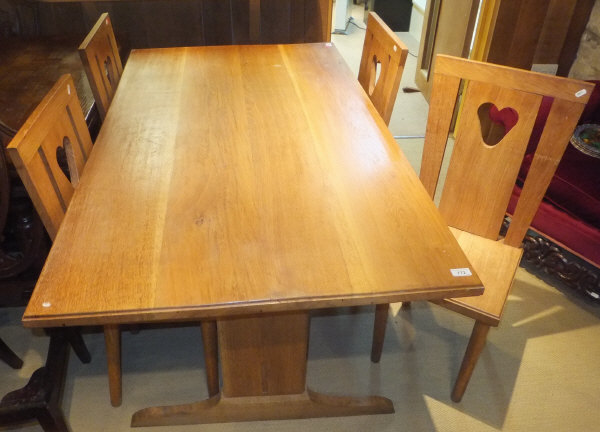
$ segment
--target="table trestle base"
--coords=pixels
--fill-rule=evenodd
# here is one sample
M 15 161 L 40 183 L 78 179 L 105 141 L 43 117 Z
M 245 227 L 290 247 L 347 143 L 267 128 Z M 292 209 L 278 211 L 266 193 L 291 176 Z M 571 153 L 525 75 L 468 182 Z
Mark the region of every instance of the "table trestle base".
M 394 413 L 392 401 L 381 396 L 355 397 L 325 395 L 306 389 L 306 376 L 310 320 L 308 311 L 287 312 L 225 318 L 217 320 L 219 348 L 223 386 L 219 394 L 202 401 L 188 404 L 147 408 L 136 412 L 132 418 L 132 427 L 153 426 L 292 419 Z
M 304 393 L 293 395 L 288 395 L 237 397 L 227 397 L 220 395 L 215 396 L 203 401 L 187 404 L 146 408 L 133 413 L 131 427 L 219 423 L 268 420 L 298 419 L 307 418 L 348 416 L 376 414 L 390 414 L 395 412 L 392 401 L 387 398 L 378 396 L 358 397 L 334 396 L 321 394 L 308 389 Z

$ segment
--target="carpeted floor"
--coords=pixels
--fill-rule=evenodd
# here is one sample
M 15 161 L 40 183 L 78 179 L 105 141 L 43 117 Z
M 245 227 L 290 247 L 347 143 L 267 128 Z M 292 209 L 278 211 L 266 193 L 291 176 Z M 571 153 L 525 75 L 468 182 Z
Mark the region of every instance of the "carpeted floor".
M 600 355 L 600 310 L 568 296 L 520 269 L 499 329 L 493 329 L 463 401 L 459 405 L 450 401 L 450 392 L 472 325 L 468 319 L 428 303 L 414 303 L 408 311 L 393 304 L 381 364 L 372 364 L 369 359 L 373 314 L 372 307 L 319 311 L 312 318 L 308 373 L 308 385 L 318 391 L 353 395 L 380 394 L 393 400 L 396 414 L 356 417 L 152 428 L 153 431 L 300 431 L 309 430 L 348 431 L 597 431 L 600 420 L 600 372 L 597 366 Z M 92 364 L 82 365 L 72 354 L 63 402 L 64 410 L 74 431 L 127 431 L 132 413 L 146 406 L 183 403 L 207 397 L 199 328 L 190 327 L 142 328 L 138 335 L 123 331 L 123 406 L 114 409 L 109 404 L 103 338 L 100 332 L 88 332 L 84 336 L 93 357 Z M 47 339 L 21 327 L 18 321 L 23 310 L 15 308 L 1 311 L 0 335 L 26 362 L 19 372 L 0 364 L 0 393 L 24 385 L 31 372 L 43 362 Z M 29 431 L 42 430 L 36 424 L 23 429 Z

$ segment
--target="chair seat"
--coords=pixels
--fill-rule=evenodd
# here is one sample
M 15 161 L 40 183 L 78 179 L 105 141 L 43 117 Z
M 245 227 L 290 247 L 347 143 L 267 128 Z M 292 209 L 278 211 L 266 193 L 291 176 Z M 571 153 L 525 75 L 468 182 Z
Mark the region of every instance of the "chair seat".
M 515 273 L 519 265 L 523 249 L 505 245 L 502 240 L 496 241 L 488 239 L 450 227 L 450 229 L 485 287 L 483 295 L 479 296 L 467 297 L 437 301 L 435 303 L 491 326 L 498 326 L 506 299 L 511 288 Z

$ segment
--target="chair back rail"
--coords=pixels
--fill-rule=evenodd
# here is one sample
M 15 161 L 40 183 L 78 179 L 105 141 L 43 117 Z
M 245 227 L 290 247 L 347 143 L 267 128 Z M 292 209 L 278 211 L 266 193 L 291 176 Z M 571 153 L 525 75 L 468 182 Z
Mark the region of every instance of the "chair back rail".
M 33 112 L 8 146 L 7 150 L 46 228 L 52 240 L 54 240 L 82 171 L 92 149 L 92 142 L 79 102 L 71 75 L 63 75 Z M 68 178 L 59 163 L 63 151 L 68 168 Z
M 375 12 L 369 12 L 367 27 L 359 71 L 358 80 L 386 124 L 389 124 L 408 52 L 407 48 L 398 37 L 383 21 Z
M 538 109 L 543 96 L 553 97 L 554 101 L 521 195 L 505 240 L 508 245 L 519 246 L 534 216 L 592 90 L 593 84 L 490 64 L 439 55 L 437 59 L 420 177 L 430 195 L 434 196 L 447 143 L 460 85 L 461 79 L 467 80 L 463 94 L 463 104 L 457 124 L 457 130 L 449 168 L 444 184 L 439 207 L 449 226 L 494 240 L 498 238 L 504 216 L 529 140 Z M 486 144 L 485 139 L 488 130 L 482 118 L 482 108 L 492 104 L 499 110 L 508 108 L 516 111 L 517 121 L 496 144 Z
M 103 13 L 95 24 L 79 47 L 80 56 L 96 101 L 100 116 L 103 122 L 123 72 L 123 68 L 119 53 L 110 18 L 108 13 Z

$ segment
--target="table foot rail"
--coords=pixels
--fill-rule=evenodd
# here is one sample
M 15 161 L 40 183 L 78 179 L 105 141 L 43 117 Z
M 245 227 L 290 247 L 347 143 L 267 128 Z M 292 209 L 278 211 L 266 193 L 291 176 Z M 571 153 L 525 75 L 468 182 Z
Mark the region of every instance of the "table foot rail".
M 360 397 L 330 396 L 308 390 L 304 393 L 292 395 L 258 396 L 229 398 L 221 395 L 217 395 L 203 401 L 188 404 L 145 408 L 133 414 L 131 426 L 133 427 L 236 422 L 266 420 L 300 419 L 304 418 L 345 416 L 395 413 L 391 400 L 378 396 Z

